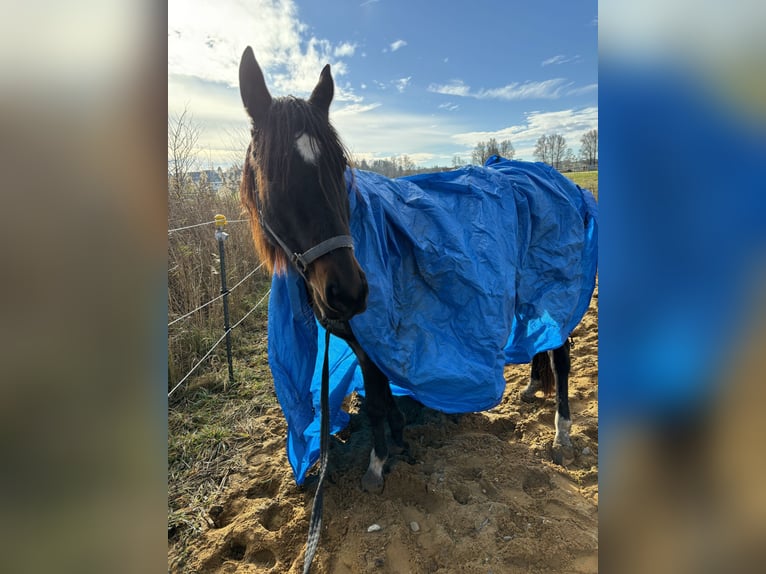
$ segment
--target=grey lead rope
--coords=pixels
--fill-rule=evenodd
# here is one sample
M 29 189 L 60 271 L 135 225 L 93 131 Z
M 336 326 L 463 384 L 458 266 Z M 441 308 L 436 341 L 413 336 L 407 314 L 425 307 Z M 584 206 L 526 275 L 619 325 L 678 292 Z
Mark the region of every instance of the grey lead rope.
M 325 330 L 325 348 L 322 372 L 320 402 L 321 419 L 320 426 L 320 468 L 319 479 L 311 514 L 308 538 L 306 547 L 303 574 L 308 574 L 317 548 L 321 532 L 323 503 L 323 484 L 326 472 L 328 457 L 330 428 L 329 413 L 329 351 L 330 331 Z

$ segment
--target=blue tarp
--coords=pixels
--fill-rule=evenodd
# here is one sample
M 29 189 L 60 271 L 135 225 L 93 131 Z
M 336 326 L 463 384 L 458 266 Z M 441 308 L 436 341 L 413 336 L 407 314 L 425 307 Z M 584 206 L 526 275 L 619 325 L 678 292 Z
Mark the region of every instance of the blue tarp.
M 392 382 L 395 394 L 409 394 L 426 406 L 448 413 L 488 410 L 500 402 L 505 388 L 503 365 L 529 362 L 535 353 L 559 347 L 585 314 L 594 288 L 597 262 L 597 207 L 593 196 L 545 164 L 514 161 L 492 156 L 485 167 L 469 166 L 458 170 L 393 179 L 356 169 L 346 171 L 356 257 L 366 274 L 370 288 L 367 310 L 350 321 L 359 343 Z M 302 278 L 292 268 L 286 275 L 273 277 L 269 309 L 269 359 L 278 398 L 288 423 L 288 457 L 299 485 L 319 455 L 319 403 L 324 334 L 308 305 Z M 331 433 L 345 428 L 349 416 L 339 408 L 344 398 L 354 390 L 363 391 L 362 375 L 352 352 L 343 340 L 330 338 L 330 395 Z

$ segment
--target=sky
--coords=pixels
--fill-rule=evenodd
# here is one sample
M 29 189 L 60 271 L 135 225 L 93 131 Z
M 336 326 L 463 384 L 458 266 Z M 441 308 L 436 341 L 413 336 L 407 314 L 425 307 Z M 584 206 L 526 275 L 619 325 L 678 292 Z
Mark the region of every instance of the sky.
M 420 167 L 452 165 L 454 155 L 469 163 L 472 149 L 480 141 L 510 139 L 516 151 L 516 159 L 533 160 L 534 145 L 541 134 L 563 134 L 569 147 L 578 154 L 582 135 L 598 126 L 598 11 L 597 0 L 429 2 L 390 0 L 216 0 L 168 0 L 168 113 L 172 118 L 186 110 L 200 130 L 199 147 L 200 167 L 228 166 L 241 163 L 250 130 L 238 89 L 238 65 L 245 46 L 252 46 L 272 96 L 309 96 L 324 65 L 330 63 L 336 90 L 329 117 L 354 158 L 371 160 L 407 155 Z

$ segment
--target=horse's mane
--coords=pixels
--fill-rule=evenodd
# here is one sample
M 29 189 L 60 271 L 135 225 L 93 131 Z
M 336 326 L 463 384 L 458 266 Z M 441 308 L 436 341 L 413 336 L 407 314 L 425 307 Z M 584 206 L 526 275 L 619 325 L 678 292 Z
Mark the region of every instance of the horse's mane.
M 288 263 L 286 255 L 282 249 L 277 248 L 267 239 L 261 224 L 261 212 L 269 202 L 269 194 L 286 188 L 294 150 L 296 136 L 301 133 L 307 133 L 317 142 L 322 152 L 318 158 L 319 188 L 328 197 L 330 205 L 337 205 L 337 199 L 328 196 L 338 191 L 333 189 L 336 184 L 331 179 L 334 174 L 343 173 L 348 161 L 348 153 L 325 114 L 320 109 L 304 100 L 291 97 L 274 98 L 267 114 L 251 132 L 252 136 L 243 167 L 243 174 L 240 187 L 240 198 L 249 215 L 256 252 L 270 272 L 285 273 Z M 268 174 L 275 176 L 268 180 Z

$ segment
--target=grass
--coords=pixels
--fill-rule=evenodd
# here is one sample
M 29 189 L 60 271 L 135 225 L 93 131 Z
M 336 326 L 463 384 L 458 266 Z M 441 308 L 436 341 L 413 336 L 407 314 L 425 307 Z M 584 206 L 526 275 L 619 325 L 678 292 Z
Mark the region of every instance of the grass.
M 208 513 L 228 484 L 229 476 L 247 467 L 245 456 L 260 439 L 253 424 L 264 412 L 277 404 L 270 380 L 257 379 L 237 364 L 237 370 L 243 382 L 228 385 L 227 392 L 212 393 L 200 388 L 181 405 L 170 410 L 168 420 L 168 542 L 174 546 L 176 559 L 182 557 L 193 544 L 193 540 L 209 525 Z
M 585 171 L 583 172 L 571 172 L 563 174 L 581 187 L 590 190 L 598 201 L 598 171 Z
M 229 475 L 245 467 L 244 453 L 260 439 L 255 431 L 254 422 L 267 410 L 277 405 L 267 358 L 267 304 L 260 306 L 237 330 L 232 332 L 235 382 L 229 382 L 225 353 L 209 359 L 215 359 L 210 368 L 192 377 L 169 399 L 168 422 L 168 540 L 176 549 L 176 556 L 182 555 L 192 539 L 203 530 L 209 520 L 208 511 L 218 495 L 226 486 Z

